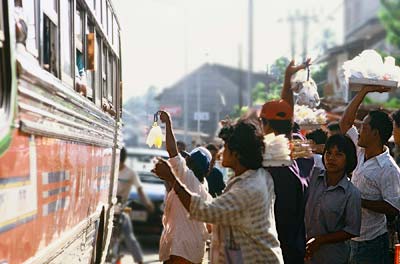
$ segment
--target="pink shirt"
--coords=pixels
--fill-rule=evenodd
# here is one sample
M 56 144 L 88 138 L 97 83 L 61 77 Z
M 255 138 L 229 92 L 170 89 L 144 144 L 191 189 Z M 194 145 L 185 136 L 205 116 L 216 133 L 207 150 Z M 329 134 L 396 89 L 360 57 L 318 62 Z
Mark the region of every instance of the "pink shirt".
M 182 257 L 194 263 L 201 263 L 205 252 L 205 242 L 208 237 L 208 235 L 205 223 L 189 219 L 188 211 L 183 206 L 174 190 L 172 190 L 166 195 L 163 223 L 164 228 L 161 236 L 160 243 L 159 257 L 162 262 L 168 260 L 170 255 L 174 255 Z M 169 159 L 169 162 L 174 173 L 191 192 L 195 193 L 205 200 L 211 200 L 212 198 L 209 194 L 206 180 L 202 185 L 190 169 L 186 165 L 186 160 L 180 155 Z

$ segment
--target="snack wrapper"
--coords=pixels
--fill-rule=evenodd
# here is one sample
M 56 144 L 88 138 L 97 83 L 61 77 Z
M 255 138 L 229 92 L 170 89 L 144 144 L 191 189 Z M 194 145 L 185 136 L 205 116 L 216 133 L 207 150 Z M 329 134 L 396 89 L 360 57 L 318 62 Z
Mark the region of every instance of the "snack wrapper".
M 160 127 L 157 122 L 154 122 L 151 129 L 150 130 L 146 140 L 146 144 L 150 147 L 154 146 L 153 145 L 158 148 L 161 148 L 163 135 Z

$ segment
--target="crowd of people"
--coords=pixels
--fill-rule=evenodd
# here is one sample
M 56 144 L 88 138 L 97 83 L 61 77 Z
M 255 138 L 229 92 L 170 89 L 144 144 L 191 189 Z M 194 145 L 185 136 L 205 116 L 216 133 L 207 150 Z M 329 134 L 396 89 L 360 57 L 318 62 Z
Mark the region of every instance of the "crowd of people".
M 391 115 L 381 110 L 370 111 L 362 121 L 359 130 L 354 126 L 357 111 L 365 96 L 371 92 L 388 92 L 386 87 L 367 86 L 360 90 L 347 107 L 339 121 L 309 132 L 304 135 L 299 132 L 293 121 L 294 102 L 290 82 L 292 75 L 307 66 L 303 65 L 295 66 L 292 61 L 287 68 L 280 100 L 265 102 L 257 118 L 243 118 L 234 122 L 224 121 L 218 137 L 224 142 L 221 149 L 213 144 L 195 148 L 187 153 L 182 143 L 177 144 L 170 115 L 160 110 L 160 120 L 166 125 L 166 146 L 169 156 L 168 160 L 158 159 L 152 172 L 166 182 L 167 190 L 163 220 L 164 229 L 160 241 L 160 260 L 166 263 L 202 263 L 205 253 L 206 240 L 211 239 L 210 263 L 216 263 L 372 263 L 390 263 L 393 238 L 397 236 L 396 223 L 400 208 L 400 171 L 387 146 L 389 138 L 393 135 L 396 144 L 400 144 L 400 109 Z M 263 167 L 263 155 L 265 148 L 263 137 L 271 133 L 285 136 L 289 139 L 307 139 L 312 142 L 314 155 L 310 157 L 293 159 L 288 166 Z M 231 170 L 233 174 L 225 184 L 221 171 L 214 167 L 220 153 L 222 166 Z

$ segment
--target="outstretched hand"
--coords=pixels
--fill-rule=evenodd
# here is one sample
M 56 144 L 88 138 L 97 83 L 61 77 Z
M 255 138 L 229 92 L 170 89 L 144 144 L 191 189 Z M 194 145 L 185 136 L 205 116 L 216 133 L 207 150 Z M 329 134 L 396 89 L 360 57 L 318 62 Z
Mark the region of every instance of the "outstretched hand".
M 161 179 L 166 181 L 167 182 L 171 183 L 175 181 L 176 180 L 174 175 L 167 161 L 161 158 L 157 158 L 157 161 L 154 168 L 150 171 L 159 177 Z
M 159 111 L 160 115 L 160 119 L 162 123 L 164 123 L 171 122 L 171 118 L 169 113 L 165 111 L 161 110 Z
M 293 60 L 290 62 L 286 69 L 286 75 L 291 76 L 300 70 L 304 69 L 311 65 L 311 58 L 308 58 L 305 62 L 299 65 L 295 65 L 295 61 Z

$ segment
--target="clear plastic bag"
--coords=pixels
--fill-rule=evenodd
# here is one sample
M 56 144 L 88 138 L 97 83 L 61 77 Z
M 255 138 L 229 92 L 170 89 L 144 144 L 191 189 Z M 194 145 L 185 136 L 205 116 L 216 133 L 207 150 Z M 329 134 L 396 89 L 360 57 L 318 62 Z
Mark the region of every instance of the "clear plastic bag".
M 296 73 L 292 78 L 291 83 L 292 83 L 291 87 L 293 91 L 296 98 L 296 104 L 301 105 L 306 105 L 312 108 L 316 107 L 320 104 L 320 100 L 316 84 L 314 80 L 310 76 L 309 69 L 305 70 L 302 70 Z
M 154 116 L 154 121 L 151 129 L 150 130 L 146 140 L 146 144 L 150 147 L 154 146 L 153 145 L 158 148 L 161 148 L 163 137 L 161 129 L 157 122 L 158 118 L 158 111 Z

